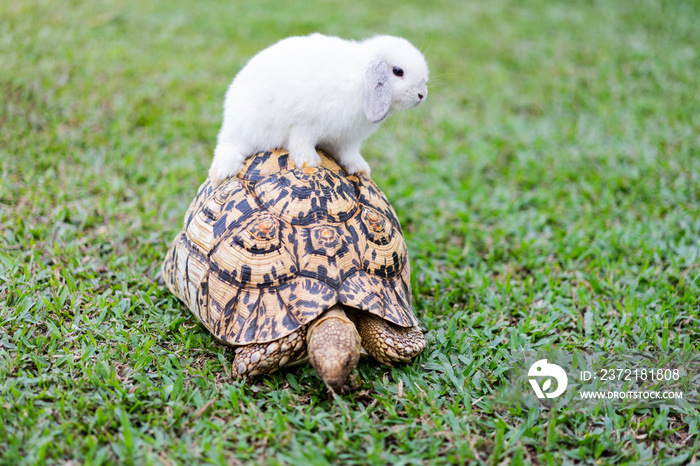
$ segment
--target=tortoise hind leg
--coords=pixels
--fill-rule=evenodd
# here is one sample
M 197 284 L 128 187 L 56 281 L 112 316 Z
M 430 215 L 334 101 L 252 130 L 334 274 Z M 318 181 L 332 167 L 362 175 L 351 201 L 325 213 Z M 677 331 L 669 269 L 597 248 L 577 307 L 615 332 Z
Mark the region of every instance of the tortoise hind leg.
M 366 313 L 356 313 L 355 318 L 357 328 L 362 340 L 362 345 L 376 360 L 385 365 L 392 366 L 397 363 L 408 363 L 425 348 L 426 343 L 422 331 L 417 327 L 401 327 Z
M 306 350 L 306 328 L 301 328 L 287 336 L 273 342 L 240 346 L 235 349 L 235 355 L 233 363 L 233 372 L 235 377 L 253 376 L 271 373 L 303 356 Z

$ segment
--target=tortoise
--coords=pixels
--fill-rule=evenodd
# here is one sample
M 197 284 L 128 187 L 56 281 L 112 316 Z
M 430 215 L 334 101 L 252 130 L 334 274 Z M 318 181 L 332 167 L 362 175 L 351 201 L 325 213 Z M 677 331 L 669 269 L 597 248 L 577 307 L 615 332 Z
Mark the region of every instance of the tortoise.
M 176 236 L 162 266 L 161 277 L 172 293 L 180 299 L 217 340 L 235 347 L 232 373 L 241 378 L 270 373 L 284 366 L 309 360 L 327 386 L 335 391 L 343 387 L 351 370 L 355 367 L 363 350 L 385 366 L 408 362 L 425 348 L 425 339 L 411 307 L 410 269 L 407 250 L 396 214 L 379 188 L 364 174 L 349 175 L 331 158 L 319 150 L 322 162 L 318 167 L 296 167 L 285 149 L 259 153 L 248 159 L 240 173 L 214 186 L 209 178 L 201 185 L 185 216 L 183 229 Z

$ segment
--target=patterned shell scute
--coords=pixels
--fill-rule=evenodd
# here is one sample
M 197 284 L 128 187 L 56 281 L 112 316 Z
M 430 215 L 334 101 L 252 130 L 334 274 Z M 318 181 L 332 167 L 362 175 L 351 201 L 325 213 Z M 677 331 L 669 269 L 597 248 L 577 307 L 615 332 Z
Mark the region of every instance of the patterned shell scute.
M 282 241 L 281 236 L 283 226 L 267 212 L 257 212 L 245 223 L 236 228 L 229 231 L 228 238 L 220 243 L 216 249 L 211 252 L 209 256 L 211 267 L 224 282 L 238 287 L 259 288 L 265 288 L 278 285 L 295 277 L 298 272 L 295 258 Z
M 186 213 L 183 230 L 177 235 L 163 264 L 163 276 L 168 287 L 220 341 L 235 345 L 270 342 L 286 336 L 319 316 L 322 312 L 338 302 L 370 313 L 403 327 L 418 325 L 411 307 L 410 273 L 407 250 L 396 215 L 383 194 L 370 179 L 363 175 L 349 176 L 330 158 L 320 152 L 322 163 L 318 168 L 296 168 L 285 150 L 277 150 L 258 154 L 248 159 L 244 168 L 237 176 L 213 187 L 208 180 L 203 183 Z
M 345 222 L 354 214 L 358 201 L 358 194 L 355 190 L 355 186 L 345 178 L 328 171 L 311 168 L 306 168 L 301 170 L 292 170 L 279 174 L 274 174 L 263 180 L 256 185 L 254 191 L 263 208 L 284 221 L 296 225 L 309 225 L 319 221 Z

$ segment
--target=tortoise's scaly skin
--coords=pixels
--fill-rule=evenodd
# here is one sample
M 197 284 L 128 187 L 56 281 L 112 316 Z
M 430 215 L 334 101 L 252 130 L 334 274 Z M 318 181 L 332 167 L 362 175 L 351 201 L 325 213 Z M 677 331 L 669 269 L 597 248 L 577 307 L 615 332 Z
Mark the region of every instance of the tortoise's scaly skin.
M 257 344 L 259 343 L 236 347 L 233 368 L 237 376 L 252 376 L 274 372 L 288 363 L 293 362 L 304 356 L 306 349 L 306 327 L 301 327 L 299 330 L 273 342 Z
M 307 325 L 336 303 L 356 310 L 350 313 L 355 323 L 368 313 L 391 325 L 370 326 L 382 341 L 395 329 L 408 336 L 407 345 L 413 356 L 422 350 L 424 341 L 411 307 L 410 271 L 407 251 L 396 215 L 383 194 L 369 178 L 362 174 L 349 176 L 331 159 L 321 152 L 322 166 L 297 169 L 284 150 L 256 154 L 248 160 L 239 175 L 213 187 L 209 179 L 203 183 L 185 215 L 184 228 L 176 237 L 162 267 L 162 276 L 168 287 L 215 337 L 224 343 L 237 346 L 254 345 L 238 349 L 233 370 L 242 376 L 270 372 L 303 356 L 305 349 L 296 344 L 303 339 Z M 382 362 L 402 362 L 407 360 L 399 354 L 397 358 L 387 357 Z
M 408 363 L 417 354 L 421 352 L 425 345 L 424 337 L 421 330 L 416 327 L 405 328 L 394 325 L 382 319 L 371 316 L 362 316 L 354 321 L 359 334 L 362 340 L 362 346 L 376 359 L 385 365 L 392 366 L 397 363 Z

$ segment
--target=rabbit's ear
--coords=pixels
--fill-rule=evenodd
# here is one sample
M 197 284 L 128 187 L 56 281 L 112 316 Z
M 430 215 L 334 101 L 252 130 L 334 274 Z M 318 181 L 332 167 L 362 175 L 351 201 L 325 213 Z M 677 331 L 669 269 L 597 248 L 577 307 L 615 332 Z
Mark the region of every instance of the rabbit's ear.
M 369 63 L 365 71 L 364 87 L 365 91 L 364 106 L 365 113 L 369 121 L 373 123 L 377 123 L 383 120 L 387 115 L 391 105 L 391 90 L 389 87 L 389 78 L 386 64 L 383 59 L 378 58 Z

